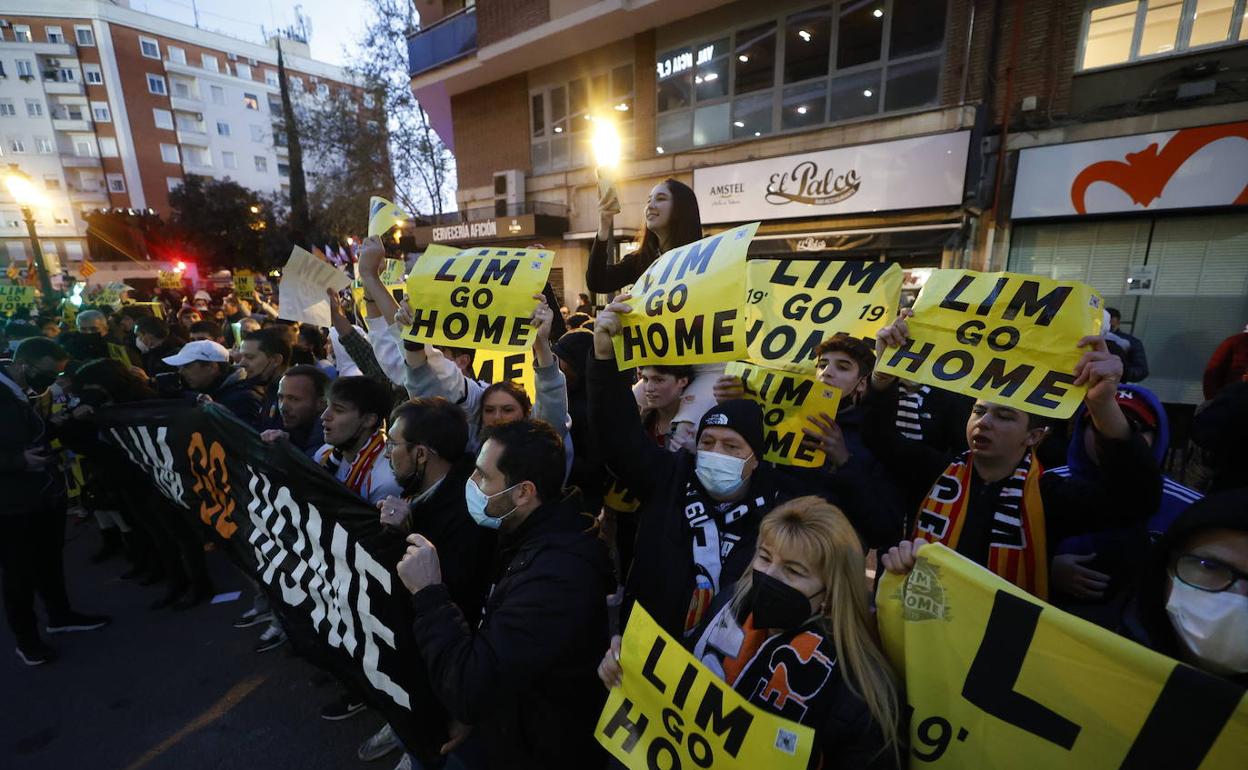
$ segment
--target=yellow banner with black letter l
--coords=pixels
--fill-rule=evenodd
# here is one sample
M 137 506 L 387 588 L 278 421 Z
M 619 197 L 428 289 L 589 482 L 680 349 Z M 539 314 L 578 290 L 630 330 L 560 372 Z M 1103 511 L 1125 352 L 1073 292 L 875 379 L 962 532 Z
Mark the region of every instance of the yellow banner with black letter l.
M 747 399 L 756 401 L 762 407 L 764 422 L 764 459 L 771 462 L 801 467 L 821 467 L 825 461 L 825 452 L 802 445 L 803 428 L 813 428 L 809 418 L 823 416 L 830 420 L 835 419 L 839 404 L 840 391 L 813 378 L 745 362 L 730 362 L 725 368 L 725 374 L 740 377 Z
M 1104 304 L 1100 294 L 1086 284 L 1013 273 L 982 273 L 965 270 L 935 270 L 921 291 L 909 320 L 910 339 L 904 347 L 887 349 L 875 366 L 878 371 L 1034 413 L 1065 419 L 1074 413 L 1087 388 L 1074 386 L 1074 369 L 1084 351 L 1076 346 L 1081 337 L 1101 334 Z
M 693 364 L 731 361 L 746 357 L 745 319 L 742 301 L 746 294 L 746 253 L 759 223 L 755 222 L 728 230 L 666 252 L 646 269 L 630 290 L 633 311 L 622 318 L 622 330 L 613 339 L 617 362 L 622 369 L 660 364 Z
M 257 289 L 256 276 L 252 271 L 239 269 L 232 274 L 233 291 L 237 297 L 246 298 L 250 298 Z
M 34 306 L 36 302 L 36 291 L 34 287 L 6 284 L 0 286 L 0 315 L 8 316 L 12 315 L 20 310 Z
M 428 250 L 415 264 L 407 279 L 407 299 L 412 309 L 413 324 L 403 335 L 405 339 L 429 344 L 520 352 L 531 346 L 537 328 L 529 322 L 536 304 L 534 296 L 542 292 L 554 260 L 554 251 L 533 249 L 473 248 L 460 251 L 453 256 L 438 254 L 431 258 Z
M 895 263 L 784 259 L 755 259 L 748 262 L 746 311 L 748 359 L 754 363 L 813 376 L 816 368 L 815 350 L 819 343 L 837 333 L 844 333 L 857 338 L 873 340 L 876 332 L 893 321 L 897 313 L 904 271 Z
M 884 646 L 896 671 L 903 674 L 910 712 L 910 770 L 921 768 L 1059 768 L 1069 770 L 1233 770 L 1244 767 L 1248 752 L 1248 698 L 1242 686 L 1190 667 L 1044 603 L 942 545 L 923 546 L 915 568 L 907 577 L 887 574 L 877 590 L 877 615 Z
M 805 770 L 813 747 L 814 731 L 809 727 L 780 718 L 749 703 L 659 627 L 640 605 L 634 606 L 622 639 L 620 663 L 623 672 L 622 685 L 611 689 L 594 736 L 616 758 L 631 770 L 651 770 L 655 768 L 714 768 L 718 770 Z

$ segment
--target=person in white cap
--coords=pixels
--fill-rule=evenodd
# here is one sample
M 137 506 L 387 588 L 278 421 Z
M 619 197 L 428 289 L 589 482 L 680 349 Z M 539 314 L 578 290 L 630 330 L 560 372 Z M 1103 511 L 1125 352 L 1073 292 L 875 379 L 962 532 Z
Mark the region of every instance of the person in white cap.
M 263 397 L 263 386 L 256 381 L 247 378 L 244 370 L 231 365 L 228 350 L 218 343 L 208 340 L 200 340 L 188 343 L 176 354 L 162 359 L 164 363 L 176 367 L 186 387 L 220 404 L 254 429 L 258 426 L 260 408 Z
M 192 304 L 195 309 L 204 312 L 208 310 L 212 299 L 210 293 L 200 288 L 193 296 Z

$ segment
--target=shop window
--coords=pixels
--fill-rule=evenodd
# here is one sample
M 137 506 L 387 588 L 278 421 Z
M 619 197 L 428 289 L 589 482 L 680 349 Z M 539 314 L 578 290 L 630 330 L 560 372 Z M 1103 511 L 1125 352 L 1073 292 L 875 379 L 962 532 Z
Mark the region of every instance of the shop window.
M 769 92 L 740 98 L 733 103 L 733 110 L 732 137 L 736 139 L 762 136 L 771 133 L 772 117 L 772 96 Z
M 572 80 L 530 94 L 530 116 L 532 173 L 540 174 L 555 170 L 584 166 L 592 162 L 590 140 L 593 121 L 602 118 L 615 120 L 622 134 L 629 134 L 627 127 L 632 118 L 634 93 L 632 65 L 625 65 Z
M 884 26 L 884 1 L 872 3 L 843 3 L 838 20 L 838 40 L 836 65 L 839 70 L 879 61 L 881 56 Z
M 937 57 L 928 57 L 894 64 L 888 68 L 885 83 L 885 101 L 884 110 L 888 112 L 921 106 L 929 102 L 939 83 L 941 60 Z
M 729 40 L 726 38 L 698 48 L 698 60 L 694 76 L 694 90 L 696 100 L 700 103 L 714 100 L 728 95 L 730 79 L 729 75 L 730 51 Z
M 831 46 L 831 6 L 823 6 L 789 16 L 786 21 L 784 71 L 784 83 L 792 83 L 828 75 Z
M 889 60 L 935 53 L 941 50 L 943 43 L 947 3 L 943 0 L 893 0 L 889 31 Z
M 821 81 L 812 84 L 793 87 L 785 90 L 781 107 L 781 130 L 808 128 L 825 122 L 827 85 Z
M 769 88 L 775 83 L 776 26 L 774 21 L 768 23 L 740 31 L 736 34 L 733 66 L 737 93 L 742 94 Z
M 730 102 L 721 103 L 698 108 L 694 113 L 693 138 L 693 146 L 704 146 L 722 143 L 728 141 L 731 137 L 730 124 Z
M 1248 39 L 1248 23 L 1244 20 L 1244 0 L 1091 0 L 1084 15 L 1079 63 L 1081 71 L 1146 59 L 1179 54 L 1195 48 L 1228 44 Z

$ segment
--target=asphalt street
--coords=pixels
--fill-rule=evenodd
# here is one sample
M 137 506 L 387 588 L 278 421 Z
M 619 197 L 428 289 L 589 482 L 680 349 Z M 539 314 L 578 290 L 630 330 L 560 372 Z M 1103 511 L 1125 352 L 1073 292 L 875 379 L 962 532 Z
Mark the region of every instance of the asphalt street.
M 151 611 L 146 606 L 164 593 L 160 586 L 141 587 L 118 577 L 128 566 L 120 557 L 100 565 L 89 565 L 89 556 L 100 540 L 94 522 L 69 521 L 64 559 L 70 596 L 79 611 L 112 615 L 113 623 L 102 630 L 45 637 L 60 653 L 59 661 L 29 668 L 16 656 L 13 637 L 6 626 L 0 629 L 0 769 L 15 770 L 86 768 L 101 770 L 214 770 L 269 768 L 392 768 L 399 758 L 397 752 L 367 765 L 355 756 L 357 746 L 382 724 L 380 716 L 371 710 L 339 723 L 320 719 L 320 708 L 339 695 L 334 680 L 292 654 L 289 645 L 258 655 L 252 649 L 264 625 L 237 631 L 231 624 L 251 604 L 248 584 L 220 552 L 207 554 L 218 593 L 242 591 L 239 600 L 177 612 L 170 609 Z

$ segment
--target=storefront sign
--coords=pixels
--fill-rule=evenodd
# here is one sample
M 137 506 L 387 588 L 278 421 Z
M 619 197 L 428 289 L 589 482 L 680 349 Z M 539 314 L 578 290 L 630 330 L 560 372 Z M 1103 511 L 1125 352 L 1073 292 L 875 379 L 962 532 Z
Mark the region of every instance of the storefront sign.
M 1248 205 L 1248 122 L 1240 122 L 1021 150 L 1012 213 L 1013 219 L 1161 210 L 1198 207 Z
M 698 197 L 703 224 L 778 219 L 959 205 L 962 201 L 970 132 L 963 131 L 758 160 L 694 170 L 694 189 Z
M 449 242 L 496 236 L 497 232 L 496 221 L 492 219 L 480 222 L 459 223 L 452 225 L 431 227 L 432 240 L 436 242 Z
M 485 239 L 498 240 L 526 237 L 537 234 L 537 224 L 535 214 L 525 214 L 475 222 L 458 223 L 450 225 L 414 228 L 412 235 L 418 246 L 433 243 L 460 243 Z

